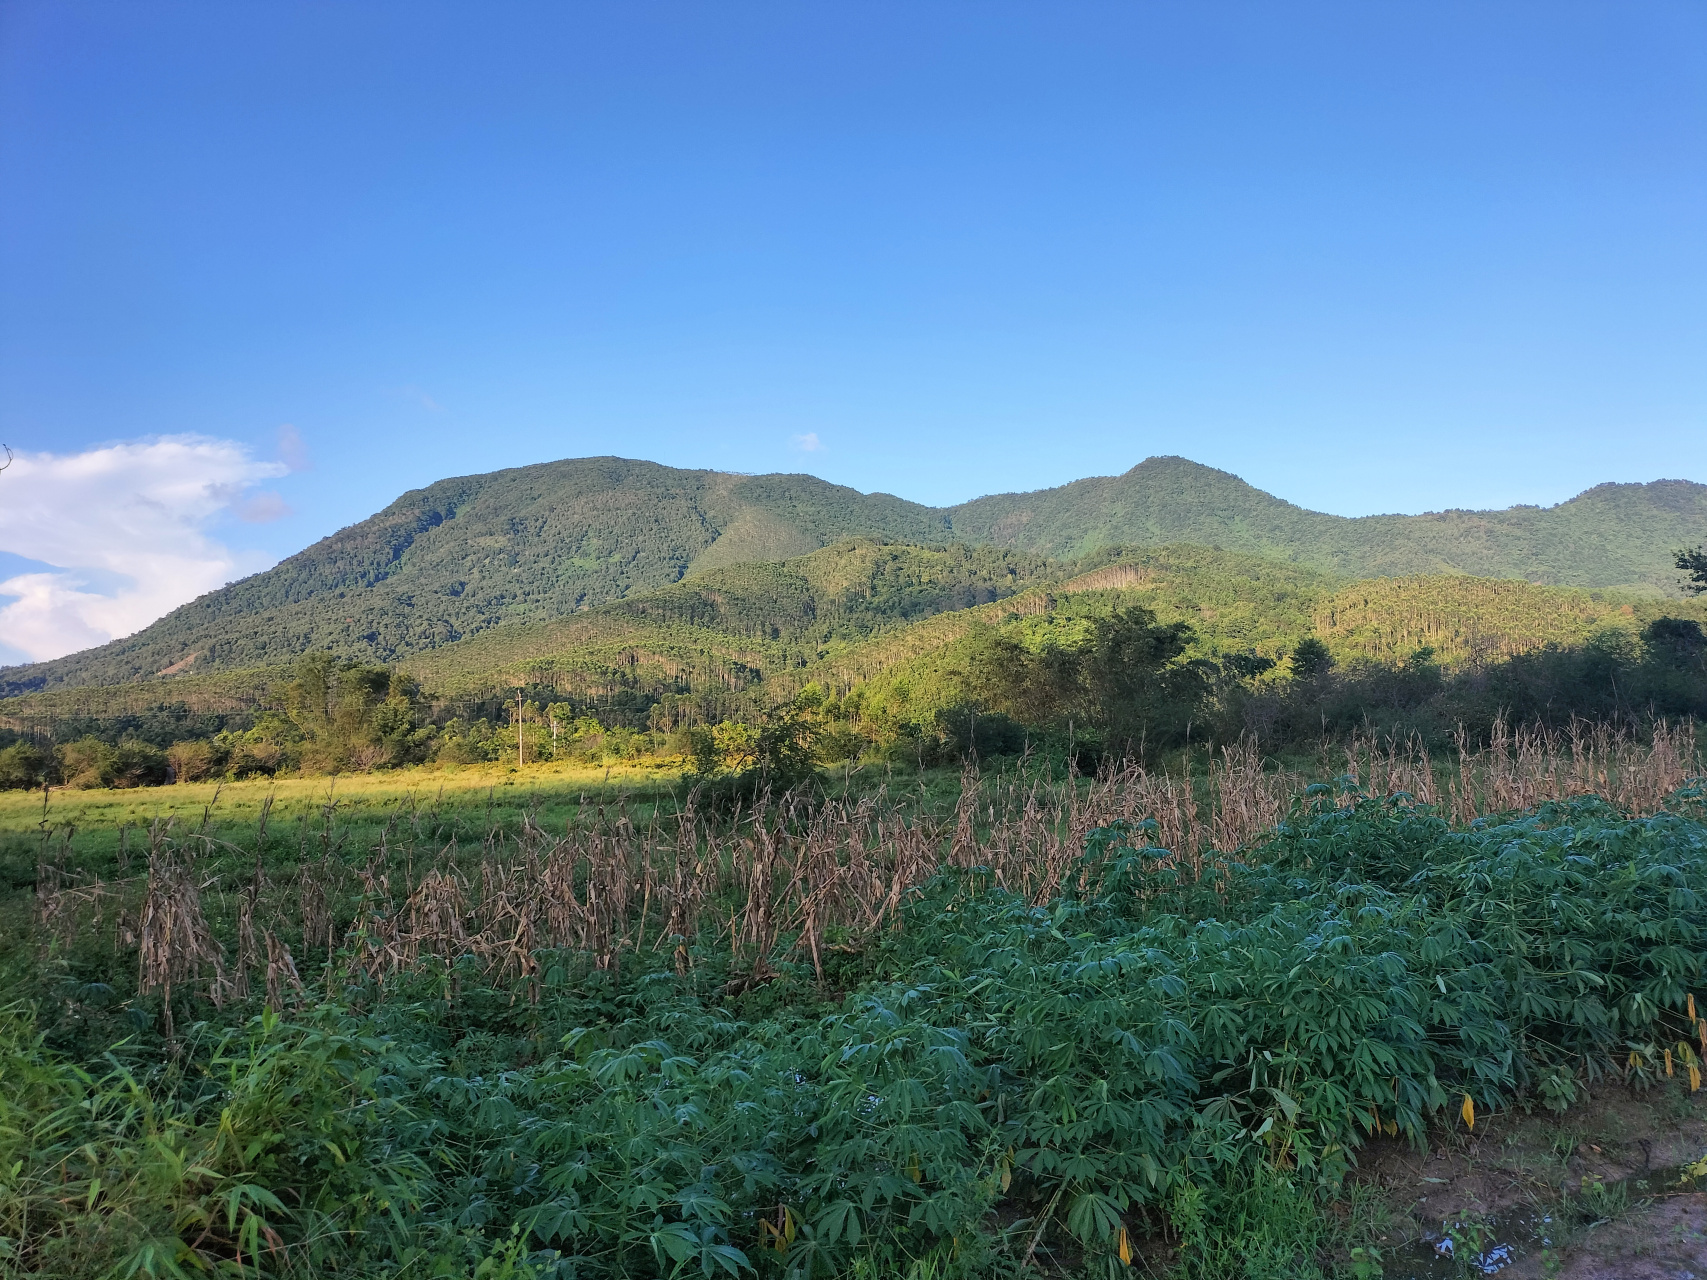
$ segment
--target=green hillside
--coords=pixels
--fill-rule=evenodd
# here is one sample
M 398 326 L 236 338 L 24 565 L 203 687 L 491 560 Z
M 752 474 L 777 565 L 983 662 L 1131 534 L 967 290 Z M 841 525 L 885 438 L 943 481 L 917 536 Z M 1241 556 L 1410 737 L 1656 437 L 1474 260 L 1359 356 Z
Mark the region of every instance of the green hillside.
M 1680 481 L 1600 486 L 1556 507 L 1348 519 L 1304 510 L 1251 487 L 1234 476 L 1176 458 L 1153 458 L 1119 476 L 1092 478 L 1036 493 L 986 497 L 954 508 L 932 509 L 881 494 L 866 495 L 807 476 L 739 476 L 606 458 L 572 460 L 448 480 L 405 495 L 383 511 L 258 574 L 185 605 L 131 637 L 50 662 L 0 669 L 0 694 L 74 685 L 101 685 L 281 664 L 310 649 L 376 662 L 411 661 L 493 629 L 565 619 L 681 583 L 684 593 L 647 600 L 645 618 L 695 624 L 705 609 L 689 588 L 744 565 L 782 562 L 856 534 L 912 544 L 968 543 L 1068 561 L 1123 546 L 1189 543 L 1260 556 L 1348 579 L 1449 574 L 1665 594 L 1675 579 L 1667 549 L 1707 540 L 1707 486 Z
M 1254 654 L 1278 660 L 1307 635 L 1320 638 L 1339 663 L 1401 663 L 1426 646 L 1448 671 L 1550 647 L 1568 648 L 1613 631 L 1632 637 L 1663 613 L 1707 621 L 1707 602 L 1452 576 L 1347 581 L 1281 560 L 1190 546 L 1105 551 L 1082 562 L 1066 562 L 994 548 L 924 548 L 849 538 L 788 562 L 735 565 L 564 618 L 508 624 L 417 654 L 405 664 L 436 701 L 453 706 L 504 696 L 519 683 L 594 707 L 618 701 L 640 710 L 661 699 L 695 699 L 700 715 L 739 717 L 785 700 L 812 681 L 841 696 L 875 680 L 872 701 L 886 698 L 898 681 L 941 694 L 958 645 L 978 624 L 1000 627 L 1047 615 L 1065 619 L 1141 603 L 1165 622 L 1191 623 L 1194 655 Z M 280 704 L 292 667 L 283 663 L 110 686 L 60 686 L 0 702 L 0 726 L 19 728 L 65 718 L 140 715 L 178 702 L 195 712 L 227 713 Z
M 422 652 L 408 662 L 409 669 L 435 693 L 454 698 L 505 689 L 519 679 L 558 686 L 567 692 L 597 688 L 742 690 L 758 679 L 804 667 L 870 637 L 937 614 L 1004 600 L 1038 583 L 1055 582 L 1073 570 L 1040 557 L 996 548 L 922 548 L 868 539 L 847 539 L 792 561 L 713 568 L 689 580 L 598 608 L 538 622 L 517 622 Z M 62 685 L 8 699 L 0 709 L 15 716 L 135 714 L 165 702 L 181 701 L 198 710 L 225 712 L 275 702 L 292 668 L 283 660 L 230 671 L 205 671 L 114 686 Z
M 948 533 L 940 515 L 888 495 L 867 495 L 808 476 L 745 477 L 609 458 L 571 460 L 447 480 L 404 495 L 383 511 L 302 551 L 273 568 L 184 605 L 133 636 L 54 661 L 0 670 L 0 691 L 15 692 L 64 684 L 114 684 L 152 677 L 168 668 L 195 673 L 284 662 L 311 648 L 387 663 L 474 635 L 499 623 L 558 618 L 678 581 L 697 566 L 791 557 L 855 532 L 914 542 L 945 541 Z
M 1256 489 L 1237 477 L 1178 458 L 1151 458 L 1119 476 L 1090 478 L 1053 489 L 981 498 L 948 510 L 955 536 L 970 542 L 1020 547 L 1066 558 L 1109 544 L 1195 543 L 1284 558 L 1347 577 L 1459 574 L 1592 588 L 1627 587 L 1670 593 L 1677 575 L 1667 550 L 1707 539 L 1707 485 L 1678 480 L 1600 485 L 1559 506 L 1347 518 L 1305 510 Z
M 1498 661 L 1548 646 L 1573 648 L 1609 631 L 1635 636 L 1644 624 L 1663 614 L 1707 620 L 1707 602 L 1659 599 L 1625 593 L 1539 586 L 1521 581 L 1460 577 L 1413 577 L 1356 582 L 1318 602 L 1313 615 L 1314 632 L 1337 654 L 1394 663 L 1425 646 L 1447 667 Z

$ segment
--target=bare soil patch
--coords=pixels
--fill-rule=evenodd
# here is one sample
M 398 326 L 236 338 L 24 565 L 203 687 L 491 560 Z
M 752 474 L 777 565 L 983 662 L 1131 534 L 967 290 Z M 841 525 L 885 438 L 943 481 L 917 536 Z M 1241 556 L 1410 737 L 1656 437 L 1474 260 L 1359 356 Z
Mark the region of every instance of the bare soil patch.
M 1334 1207 L 1351 1240 L 1362 1236 L 1382 1252 L 1385 1280 L 1452 1274 L 1457 1268 L 1437 1247 L 1447 1237 L 1480 1242 L 1484 1249 L 1506 1242 L 1517 1246 L 1492 1273 L 1518 1280 L 1537 1277 L 1583 1280 L 1707 1280 L 1707 1183 L 1680 1179 L 1680 1168 L 1707 1155 L 1707 1089 L 1691 1095 L 1680 1078 L 1645 1092 L 1605 1082 L 1563 1116 L 1509 1114 L 1480 1117 L 1473 1133 L 1460 1126 L 1440 1136 L 1427 1153 L 1387 1139 L 1366 1148 L 1345 1200 Z

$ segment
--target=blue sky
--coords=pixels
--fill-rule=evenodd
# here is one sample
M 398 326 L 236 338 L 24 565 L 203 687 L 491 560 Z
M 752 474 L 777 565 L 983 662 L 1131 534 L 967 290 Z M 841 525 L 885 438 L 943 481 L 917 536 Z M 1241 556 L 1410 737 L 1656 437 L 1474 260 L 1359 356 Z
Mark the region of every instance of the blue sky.
M 4 3 L 0 9 L 0 433 L 86 535 L 77 549 L 1 488 L 0 588 L 116 599 L 149 572 L 189 593 L 282 556 L 440 476 L 603 452 L 740 471 L 797 470 L 934 504 L 1123 470 L 1150 454 L 1185 454 L 1310 507 L 1346 514 L 1558 502 L 1601 480 L 1707 479 L 1707 6 L 1689 3 L 753 4 Z M 151 437 L 184 437 L 172 465 L 205 465 L 213 506 L 123 487 Z M 192 571 L 147 569 L 99 545 L 173 539 Z M 73 642 L 22 635 L 14 614 L 0 660 Z M 173 594 L 136 592 L 106 629 L 128 625 Z

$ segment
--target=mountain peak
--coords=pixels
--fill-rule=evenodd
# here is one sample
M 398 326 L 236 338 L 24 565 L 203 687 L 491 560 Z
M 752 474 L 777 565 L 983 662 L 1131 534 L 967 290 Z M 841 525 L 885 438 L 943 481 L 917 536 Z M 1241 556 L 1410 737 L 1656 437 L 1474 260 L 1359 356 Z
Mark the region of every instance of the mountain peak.
M 1672 548 L 1707 541 L 1707 486 L 1684 481 L 1599 485 L 1556 507 L 1346 518 L 1299 508 L 1229 473 L 1179 456 L 1150 456 L 1120 475 L 1089 477 L 1051 489 L 988 496 L 948 508 L 930 508 L 884 493 L 863 493 L 804 473 L 744 476 L 603 455 L 446 479 L 404 494 L 377 514 L 316 543 L 267 571 L 192 601 L 133 636 L 67 658 L 4 670 L 0 690 L 15 692 L 61 683 L 112 684 L 192 667 L 200 672 L 286 661 L 311 648 L 388 663 L 511 622 L 560 618 L 723 567 L 792 558 L 852 535 L 923 545 L 982 544 L 1071 560 L 1107 547 L 1190 544 L 1266 556 L 1348 577 L 1450 572 L 1590 587 L 1639 586 L 1659 593 L 1673 588 Z

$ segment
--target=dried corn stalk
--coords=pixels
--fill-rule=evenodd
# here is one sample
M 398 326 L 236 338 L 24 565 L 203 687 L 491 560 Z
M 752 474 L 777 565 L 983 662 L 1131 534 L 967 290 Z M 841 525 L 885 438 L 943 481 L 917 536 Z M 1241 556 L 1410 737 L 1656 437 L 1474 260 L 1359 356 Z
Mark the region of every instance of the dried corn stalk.
M 189 866 L 178 858 L 169 845 L 161 843 L 150 853 L 148 878 L 139 925 L 139 991 L 144 994 L 161 992 L 168 1038 L 173 1034 L 171 999 L 174 988 L 208 977 L 207 995 L 218 1007 L 234 994 L 225 967 L 223 948 L 213 936 L 202 910 L 199 890 Z

